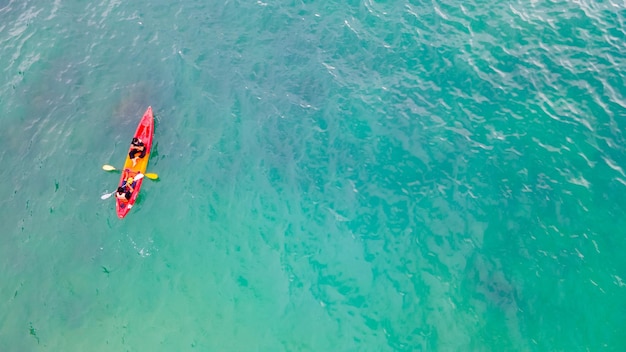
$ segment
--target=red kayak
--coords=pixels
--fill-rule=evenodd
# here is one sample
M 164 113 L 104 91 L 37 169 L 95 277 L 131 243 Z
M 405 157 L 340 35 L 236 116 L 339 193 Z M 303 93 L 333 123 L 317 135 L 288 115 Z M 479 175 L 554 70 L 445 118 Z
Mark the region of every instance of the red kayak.
M 126 192 L 130 192 L 130 199 L 116 197 L 116 206 L 117 214 L 120 219 L 125 217 L 133 206 L 136 200 L 144 178 L 134 179 L 138 174 L 145 174 L 152 146 L 154 127 L 154 120 L 151 106 L 148 108 L 141 119 L 126 157 L 120 180 L 119 187 L 125 188 Z M 132 154 L 136 158 L 134 163 L 130 156 Z

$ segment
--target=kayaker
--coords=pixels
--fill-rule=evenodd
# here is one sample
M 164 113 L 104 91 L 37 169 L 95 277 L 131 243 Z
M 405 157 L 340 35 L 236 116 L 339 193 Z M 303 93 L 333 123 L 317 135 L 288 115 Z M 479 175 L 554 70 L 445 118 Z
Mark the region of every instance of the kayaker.
M 143 158 L 146 154 L 146 150 L 145 145 L 141 140 L 141 139 L 134 137 L 131 142 L 130 150 L 129 152 L 129 156 L 131 159 L 133 163 L 133 168 L 136 164 L 138 158 Z
M 116 194 L 117 199 L 121 200 L 122 201 L 127 202 L 130 200 L 132 193 L 132 191 L 123 187 L 118 187 Z
M 128 177 L 121 186 L 117 188 L 116 197 L 122 201 L 126 201 L 130 200 L 133 190 L 134 192 L 133 184 L 134 180 L 133 177 Z

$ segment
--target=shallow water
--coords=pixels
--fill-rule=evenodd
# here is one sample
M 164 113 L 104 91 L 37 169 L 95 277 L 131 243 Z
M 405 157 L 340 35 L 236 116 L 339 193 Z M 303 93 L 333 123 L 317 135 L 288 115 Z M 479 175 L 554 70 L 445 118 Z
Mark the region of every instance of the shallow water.
M 626 305 L 624 217 L 626 180 L 624 155 L 626 3 L 577 1 L 372 2 L 152 1 L 150 6 L 112 0 L 97 2 L 0 1 L 0 121 L 1 222 L 7 230 L 0 236 L 0 351 L 183 351 L 187 350 L 258 351 L 618 351 L 626 349 L 622 331 Z M 101 164 L 121 165 L 135 126 L 149 104 L 155 111 L 157 123 L 149 172 L 158 172 L 161 181 L 144 183 L 138 203 L 124 220 L 117 219 L 113 202 L 98 199 L 103 192 L 113 190 L 120 175 L 101 172 Z

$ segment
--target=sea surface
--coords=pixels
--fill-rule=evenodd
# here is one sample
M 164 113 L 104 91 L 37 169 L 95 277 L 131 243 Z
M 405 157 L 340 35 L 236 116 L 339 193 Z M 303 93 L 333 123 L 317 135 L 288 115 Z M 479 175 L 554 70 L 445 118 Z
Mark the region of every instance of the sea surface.
M 392 1 L 94 0 L 0 0 L 0 352 L 55 351 L 322 351 L 626 351 L 626 7 L 625 0 L 404 0 Z M 121 167 L 138 121 L 149 105 L 155 110 L 156 128 L 148 172 L 159 173 L 159 181 L 144 180 L 138 203 L 124 220 L 117 219 L 113 198 L 101 200 L 99 196 L 116 188 L 120 173 L 102 171 L 103 163 Z

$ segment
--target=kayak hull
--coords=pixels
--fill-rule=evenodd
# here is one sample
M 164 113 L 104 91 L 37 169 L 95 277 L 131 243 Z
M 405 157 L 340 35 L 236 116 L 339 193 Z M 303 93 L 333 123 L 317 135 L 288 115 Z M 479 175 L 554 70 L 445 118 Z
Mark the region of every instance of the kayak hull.
M 136 165 L 133 166 L 133 162 L 129 155 L 130 151 L 130 142 L 126 158 L 118 186 L 121 187 L 126 179 L 131 176 L 133 177 L 139 173 L 145 174 L 152 149 L 152 144 L 154 129 L 154 119 L 151 106 L 147 108 L 141 119 L 133 137 L 141 139 L 146 149 L 146 153 L 144 157 L 137 159 Z M 116 198 L 116 209 L 118 217 L 121 219 L 125 217 L 133 206 L 139 193 L 142 183 L 145 178 L 141 178 L 133 183 L 133 190 L 131 197 L 128 201 L 121 200 Z

